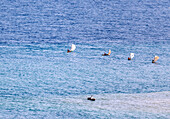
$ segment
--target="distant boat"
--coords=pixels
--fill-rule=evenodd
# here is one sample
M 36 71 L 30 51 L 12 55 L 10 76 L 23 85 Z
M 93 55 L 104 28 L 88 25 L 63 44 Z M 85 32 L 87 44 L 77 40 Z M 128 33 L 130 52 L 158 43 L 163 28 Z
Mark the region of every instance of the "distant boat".
M 134 57 L 134 53 L 130 53 L 130 57 L 128 57 L 128 60 L 130 60 Z
M 109 51 L 108 55 L 107 53 L 102 54 L 102 56 L 110 56 L 111 52 L 110 48 Z
M 72 52 L 76 49 L 76 47 L 73 43 L 70 50 L 68 48 L 67 53 Z
M 88 97 L 87 100 L 95 101 L 95 99 L 92 95 L 91 97 Z
M 156 56 L 155 56 L 153 61 L 152 59 L 152 63 L 155 63 L 159 58 L 160 57 Z

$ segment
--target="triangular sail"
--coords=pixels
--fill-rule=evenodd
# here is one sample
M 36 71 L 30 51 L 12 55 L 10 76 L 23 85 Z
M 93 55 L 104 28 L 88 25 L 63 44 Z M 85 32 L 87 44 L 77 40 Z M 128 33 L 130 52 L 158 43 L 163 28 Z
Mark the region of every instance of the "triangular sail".
M 155 56 L 154 61 L 155 62 L 160 58 L 157 56 Z
M 77 47 L 73 44 L 72 43 L 71 50 L 69 51 L 74 51 L 76 48 Z
M 134 53 L 130 53 L 130 58 L 132 59 L 134 57 Z
M 111 50 L 109 48 L 109 52 L 108 55 L 112 54 L 111 53 Z

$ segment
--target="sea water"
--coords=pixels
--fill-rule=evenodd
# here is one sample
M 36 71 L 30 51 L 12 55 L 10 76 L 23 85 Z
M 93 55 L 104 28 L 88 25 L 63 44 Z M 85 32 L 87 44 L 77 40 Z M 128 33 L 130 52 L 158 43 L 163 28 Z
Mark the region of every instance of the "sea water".
M 0 118 L 5 119 L 18 118 L 16 119 L 25 118 L 49 118 L 47 119 L 62 118 L 70 119 L 77 118 L 81 119 L 94 118 L 141 118 L 166 119 L 170 118 L 170 20 L 170 4 L 169 0 L 81 0 L 1 0 L 0 3 Z M 67 54 L 67 48 L 69 50 L 72 44 L 76 44 L 76 51 Z M 96 98 L 96 101 L 90 101 L 86 98 L 92 95 Z M 130 61 L 127 60 L 131 52 L 136 56 Z M 160 57 L 156 63 L 151 63 L 156 55 Z M 111 56 L 102 56 L 103 53 L 108 53 L 109 49 L 111 50 Z

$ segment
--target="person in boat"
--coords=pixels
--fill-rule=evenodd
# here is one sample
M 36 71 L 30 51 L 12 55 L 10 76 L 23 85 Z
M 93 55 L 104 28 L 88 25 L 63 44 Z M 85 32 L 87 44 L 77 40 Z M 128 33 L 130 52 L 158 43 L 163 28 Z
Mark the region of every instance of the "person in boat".
M 102 54 L 102 56 L 110 56 L 111 52 L 110 48 L 109 51 L 108 55 L 107 53 Z
M 91 94 L 91 97 L 86 98 L 89 100 L 91 100 L 91 98 L 93 98 Z
M 87 100 L 95 101 L 95 99 L 91 94 L 91 97 L 88 97 Z

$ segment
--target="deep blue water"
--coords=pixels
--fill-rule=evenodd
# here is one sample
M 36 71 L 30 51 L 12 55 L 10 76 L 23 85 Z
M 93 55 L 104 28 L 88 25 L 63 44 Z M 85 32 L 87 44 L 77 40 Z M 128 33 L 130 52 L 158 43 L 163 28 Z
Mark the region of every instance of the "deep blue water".
M 76 0 L 72 1 L 68 0 L 1 0 L 0 3 L 0 111 L 0 118 L 55 118 L 126 118 L 170 118 L 170 65 L 170 0 L 127 0 Z M 91 95 L 95 96 L 97 101 L 93 102 L 86 101 L 86 97 Z M 76 50 L 71 53 L 67 53 L 67 49 L 70 49 L 72 43 L 76 45 Z M 126 60 L 131 52 L 135 53 L 134 59 L 130 61 Z M 110 48 L 112 52 L 111 55 L 106 57 L 102 56 L 103 52 L 107 52 Z M 159 56 L 157 63 L 150 63 L 155 55 Z

